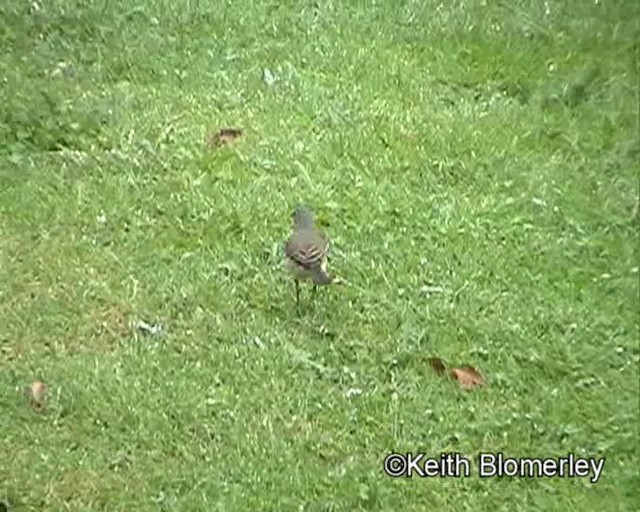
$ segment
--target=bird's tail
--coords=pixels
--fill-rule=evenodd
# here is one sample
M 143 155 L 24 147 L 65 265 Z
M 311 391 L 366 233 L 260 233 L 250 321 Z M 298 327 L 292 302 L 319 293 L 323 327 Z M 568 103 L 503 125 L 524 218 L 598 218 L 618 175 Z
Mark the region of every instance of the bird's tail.
M 333 280 L 333 276 L 332 276 L 320 268 L 317 268 L 313 270 L 312 278 L 315 285 L 330 285 Z

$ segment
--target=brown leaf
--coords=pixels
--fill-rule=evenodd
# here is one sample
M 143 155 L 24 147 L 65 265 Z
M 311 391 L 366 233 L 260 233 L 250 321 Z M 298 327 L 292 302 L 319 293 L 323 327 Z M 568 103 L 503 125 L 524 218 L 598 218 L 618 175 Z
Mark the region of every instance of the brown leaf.
M 41 381 L 35 381 L 31 384 L 25 387 L 25 395 L 29 404 L 36 409 L 39 410 L 44 409 L 47 396 L 48 389 L 46 384 Z
M 450 376 L 459 383 L 460 386 L 464 389 L 470 390 L 484 385 L 486 382 L 485 378 L 474 368 L 470 366 L 464 366 L 450 370 Z
M 216 147 L 229 144 L 242 136 L 243 134 L 242 130 L 234 128 L 223 128 L 218 131 L 210 136 L 209 143 L 211 147 Z
M 427 360 L 436 374 L 440 375 L 446 372 L 446 366 L 442 359 L 438 357 L 431 357 Z

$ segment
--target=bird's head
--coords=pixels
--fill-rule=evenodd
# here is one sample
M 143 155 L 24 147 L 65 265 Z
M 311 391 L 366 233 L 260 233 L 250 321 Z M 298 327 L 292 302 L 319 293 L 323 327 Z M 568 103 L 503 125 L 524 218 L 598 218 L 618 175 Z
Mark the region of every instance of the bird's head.
M 312 228 L 314 225 L 314 218 L 313 214 L 310 209 L 305 206 L 301 205 L 297 205 L 293 212 L 293 219 L 294 225 L 300 228 Z

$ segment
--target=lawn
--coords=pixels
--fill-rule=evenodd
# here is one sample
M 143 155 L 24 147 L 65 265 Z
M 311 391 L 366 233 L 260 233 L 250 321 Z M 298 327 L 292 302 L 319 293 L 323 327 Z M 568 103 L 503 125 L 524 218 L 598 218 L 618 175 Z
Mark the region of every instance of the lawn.
M 6 0 L 0 9 L 0 499 L 17 511 L 387 511 L 638 510 L 640 505 L 638 227 L 640 4 L 634 0 L 480 1 L 274 2 Z M 606 457 L 603 473 L 595 485 L 589 478 L 478 478 L 475 462 L 470 477 L 391 478 L 382 471 L 386 454 L 393 453 L 458 453 L 475 461 L 481 453 L 503 453 L 506 457 Z M 331 241 L 330 270 L 343 281 L 314 294 L 305 285 L 297 313 L 293 282 L 282 270 L 283 243 L 290 231 L 292 210 L 298 202 L 310 205 Z M 469 391 L 435 373 L 428 359 L 440 356 L 449 366 L 472 365 L 486 377 L 486 385 Z M 49 388 L 46 408 L 37 411 L 24 400 L 22 389 L 37 379 Z M 225 145 L 210 145 L 211 134 L 224 127 L 242 128 L 243 136 Z

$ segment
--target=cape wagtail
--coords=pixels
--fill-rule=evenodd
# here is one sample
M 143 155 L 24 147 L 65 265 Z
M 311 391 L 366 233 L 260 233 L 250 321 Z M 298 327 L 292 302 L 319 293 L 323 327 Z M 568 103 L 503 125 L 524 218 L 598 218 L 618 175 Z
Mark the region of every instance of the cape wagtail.
M 294 209 L 292 232 L 285 244 L 285 269 L 293 275 L 296 289 L 296 304 L 299 308 L 299 282 L 305 280 L 312 280 L 314 292 L 318 286 L 330 285 L 334 278 L 327 271 L 327 255 L 330 243 L 329 239 L 322 231 L 315 227 L 314 217 L 312 212 L 307 207 L 299 206 Z

